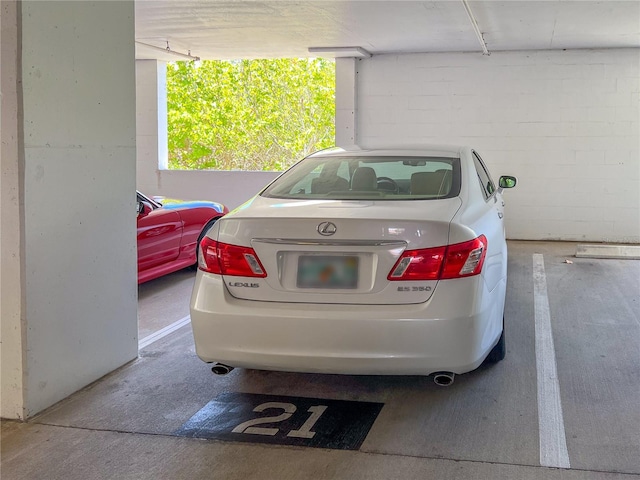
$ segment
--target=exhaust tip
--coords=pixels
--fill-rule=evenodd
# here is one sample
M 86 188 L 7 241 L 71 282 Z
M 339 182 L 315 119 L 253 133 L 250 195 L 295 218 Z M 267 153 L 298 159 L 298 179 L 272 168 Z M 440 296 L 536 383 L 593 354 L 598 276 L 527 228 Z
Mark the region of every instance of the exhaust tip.
M 226 375 L 232 371 L 235 368 L 230 366 L 218 363 L 215 363 L 211 369 L 214 374 L 219 375 Z
M 446 387 L 451 385 L 454 381 L 455 377 L 455 373 L 449 372 L 438 372 L 434 374 L 434 383 L 439 386 Z

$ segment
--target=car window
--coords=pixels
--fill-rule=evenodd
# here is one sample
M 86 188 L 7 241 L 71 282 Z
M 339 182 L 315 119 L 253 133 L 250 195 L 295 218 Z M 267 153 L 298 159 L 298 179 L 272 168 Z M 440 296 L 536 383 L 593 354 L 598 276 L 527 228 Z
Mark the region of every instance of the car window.
M 138 191 L 136 192 L 137 196 L 137 202 L 146 202 L 153 208 L 151 209 L 156 209 L 162 207 L 162 204 L 161 204 L 150 198 Z
M 262 192 L 262 196 L 276 198 L 294 198 L 307 199 L 312 198 L 335 199 L 373 199 L 396 200 L 433 199 L 450 198 L 458 195 L 460 191 L 460 162 L 459 158 L 398 156 L 322 156 L 305 158 L 277 179 Z
M 482 191 L 486 200 L 494 193 L 496 189 L 491 177 L 482 160 L 476 152 L 473 152 L 473 158 L 475 167 Z

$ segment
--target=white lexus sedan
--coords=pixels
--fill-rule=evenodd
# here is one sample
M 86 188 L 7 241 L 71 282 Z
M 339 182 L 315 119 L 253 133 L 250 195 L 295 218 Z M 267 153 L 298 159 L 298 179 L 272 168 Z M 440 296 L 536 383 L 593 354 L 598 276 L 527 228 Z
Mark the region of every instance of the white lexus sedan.
M 214 363 L 213 373 L 225 374 L 235 367 L 283 371 L 387 375 L 434 375 L 437 384 L 448 385 L 456 375 L 476 369 L 483 361 L 496 362 L 505 357 L 504 310 L 507 274 L 507 248 L 505 239 L 503 189 L 515 186 L 516 178 L 502 175 L 496 185 L 478 153 L 469 147 L 433 147 L 416 149 L 326 150 L 310 155 L 285 172 L 252 199 L 215 223 L 200 243 L 198 272 L 191 300 L 191 319 L 197 354 L 205 362 Z

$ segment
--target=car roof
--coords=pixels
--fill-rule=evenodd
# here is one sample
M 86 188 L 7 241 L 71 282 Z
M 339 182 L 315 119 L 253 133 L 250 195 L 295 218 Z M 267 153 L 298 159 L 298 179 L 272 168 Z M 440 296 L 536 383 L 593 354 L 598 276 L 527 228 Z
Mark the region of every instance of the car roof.
M 430 156 L 456 158 L 460 156 L 460 152 L 468 148 L 463 146 L 443 145 L 403 145 L 401 146 L 388 146 L 372 148 L 362 148 L 357 146 L 345 148 L 336 147 L 319 151 L 309 156 L 312 157 L 328 157 L 337 156 L 342 157 L 349 156 L 353 157 L 366 156 Z

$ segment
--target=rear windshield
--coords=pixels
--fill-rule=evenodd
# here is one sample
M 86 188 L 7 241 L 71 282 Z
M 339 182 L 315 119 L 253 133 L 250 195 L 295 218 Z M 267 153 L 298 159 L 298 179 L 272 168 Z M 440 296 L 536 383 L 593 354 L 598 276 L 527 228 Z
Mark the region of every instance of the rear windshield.
M 304 159 L 278 178 L 260 194 L 265 197 L 274 198 L 349 200 L 359 199 L 410 200 L 440 199 L 458 196 L 460 191 L 460 160 L 456 158 L 401 156 L 352 156 L 332 157 L 312 157 Z

